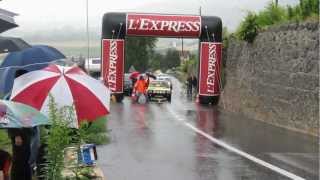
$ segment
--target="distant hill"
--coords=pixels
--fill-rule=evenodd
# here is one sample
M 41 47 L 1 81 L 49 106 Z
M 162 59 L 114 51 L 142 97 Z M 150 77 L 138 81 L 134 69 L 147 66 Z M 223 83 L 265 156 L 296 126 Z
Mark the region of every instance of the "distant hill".
M 70 26 L 64 26 L 64 27 L 48 30 L 26 31 L 13 30 L 7 35 L 21 37 L 28 42 L 33 45 L 38 44 L 46 44 L 55 47 L 61 51 L 67 56 L 87 56 L 87 40 L 85 28 L 77 28 Z M 89 38 L 90 36 L 90 56 L 95 57 L 99 57 L 101 53 L 100 40 L 101 36 L 100 27 L 90 29 Z M 159 38 L 157 44 L 156 51 L 163 53 L 169 48 L 176 48 L 181 51 L 181 45 L 182 41 L 181 38 Z M 184 50 L 193 51 L 197 50 L 198 46 L 198 39 L 184 39 Z

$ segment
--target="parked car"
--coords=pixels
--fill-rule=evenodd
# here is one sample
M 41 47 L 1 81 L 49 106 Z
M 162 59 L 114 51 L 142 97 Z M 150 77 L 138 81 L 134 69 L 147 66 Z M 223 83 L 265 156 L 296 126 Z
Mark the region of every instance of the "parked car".
M 89 58 L 89 61 L 87 58 L 85 61 L 85 67 L 87 71 L 94 72 L 100 72 L 101 70 L 101 59 L 99 58 Z
M 172 89 L 172 81 L 170 76 L 168 75 L 163 74 L 156 77 L 157 80 L 167 81 L 169 84 L 171 91 Z
M 133 86 L 132 82 L 130 78 L 130 74 L 129 73 L 125 73 L 124 76 L 124 94 L 128 96 L 131 96 L 133 88 Z
M 155 81 L 151 81 L 147 90 L 148 98 L 150 101 L 154 100 L 165 99 L 169 102 L 171 102 L 171 99 L 172 91 L 170 87 L 170 85 L 168 81 L 160 80 L 153 80 Z

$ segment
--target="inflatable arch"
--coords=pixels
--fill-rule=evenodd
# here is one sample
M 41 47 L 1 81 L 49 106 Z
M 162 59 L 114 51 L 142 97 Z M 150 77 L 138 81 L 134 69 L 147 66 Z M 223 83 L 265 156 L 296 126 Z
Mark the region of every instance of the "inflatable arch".
M 199 59 L 198 84 L 199 102 L 203 104 L 213 103 L 217 103 L 220 92 L 220 70 L 221 62 L 222 40 L 222 22 L 219 17 L 209 16 L 179 15 L 154 14 L 132 13 L 106 13 L 103 18 L 102 27 L 102 50 L 101 54 L 102 58 L 101 73 L 105 83 L 116 97 L 118 102 L 121 102 L 123 98 L 123 80 L 125 51 L 124 46 L 126 36 L 154 36 L 158 37 L 189 38 L 199 38 Z

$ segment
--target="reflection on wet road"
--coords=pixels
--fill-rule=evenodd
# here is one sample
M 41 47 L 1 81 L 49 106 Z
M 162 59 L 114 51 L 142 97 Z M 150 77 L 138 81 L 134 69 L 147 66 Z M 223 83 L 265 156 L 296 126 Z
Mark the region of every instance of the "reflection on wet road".
M 283 169 L 293 173 L 298 176 L 308 179 L 318 179 L 318 171 L 319 167 L 318 160 L 318 142 L 316 138 L 286 131 L 282 129 L 273 127 L 257 121 L 249 120 L 238 115 L 227 113 L 219 110 L 215 107 L 209 107 L 198 105 L 192 101 L 186 99 L 182 94 L 177 81 L 175 79 L 173 96 L 171 104 L 165 103 L 161 104 L 155 103 L 150 103 L 146 105 L 132 104 L 130 99 L 125 99 L 123 103 L 112 104 L 108 127 L 111 131 L 111 144 L 99 147 L 99 164 L 102 168 L 108 180 L 162 180 L 166 179 L 175 180 L 231 180 L 246 179 L 267 180 L 290 179 L 217 145 L 200 134 L 193 131 L 178 120 L 171 112 L 205 133 L 225 142 L 232 146 Z

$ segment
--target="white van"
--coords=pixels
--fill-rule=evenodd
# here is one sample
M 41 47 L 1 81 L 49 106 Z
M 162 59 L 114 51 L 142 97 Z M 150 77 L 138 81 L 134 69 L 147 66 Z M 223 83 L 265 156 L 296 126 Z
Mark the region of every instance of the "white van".
M 100 72 L 101 70 L 101 59 L 99 58 L 90 58 L 88 59 L 90 60 L 86 59 L 85 64 L 85 69 L 90 72 Z

